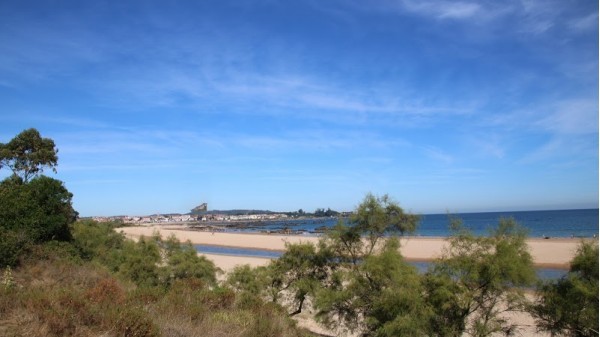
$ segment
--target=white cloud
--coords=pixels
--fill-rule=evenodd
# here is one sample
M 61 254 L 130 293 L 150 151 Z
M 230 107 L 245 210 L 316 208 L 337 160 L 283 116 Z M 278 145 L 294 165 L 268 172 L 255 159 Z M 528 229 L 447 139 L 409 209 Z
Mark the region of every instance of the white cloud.
M 522 158 L 519 162 L 525 164 L 531 164 L 549 160 L 555 160 L 562 157 L 567 157 L 577 149 L 581 150 L 581 143 L 574 140 L 568 140 L 564 138 L 555 137 L 540 146 Z
M 390 138 L 383 137 L 373 132 L 366 132 L 346 130 L 337 130 L 329 129 L 325 130 L 313 129 L 295 129 L 297 130 L 285 132 L 280 134 L 264 135 L 242 134 L 229 134 L 223 135 L 224 141 L 230 146 L 242 146 L 255 150 L 266 151 L 283 150 L 287 151 L 308 150 L 316 151 L 347 150 L 357 151 L 368 150 L 372 151 L 384 149 L 389 149 L 409 146 L 408 142 L 398 137 Z
M 447 164 L 452 164 L 455 160 L 454 156 L 438 148 L 430 146 L 428 146 L 423 148 L 423 150 L 427 156 L 434 160 L 449 165 Z
M 554 133 L 561 135 L 583 135 L 587 134 L 598 133 L 598 105 L 597 101 L 580 99 L 582 100 L 572 100 L 560 102 L 550 109 L 548 116 L 542 117 L 535 125 Z
M 492 157 L 497 159 L 501 159 L 505 157 L 506 153 L 506 148 L 509 146 L 508 135 L 501 136 L 501 135 L 490 132 L 483 133 L 479 132 L 476 137 L 469 138 L 469 143 L 477 149 L 479 153 L 486 157 Z
M 402 0 L 402 6 L 409 11 L 428 16 L 432 16 L 441 19 L 466 19 L 471 18 L 478 14 L 481 10 L 481 6 L 477 3 L 472 2 L 452 1 L 436 1 Z
M 580 32 L 593 30 L 598 28 L 598 13 L 591 13 L 585 16 L 575 18 L 570 20 L 569 24 L 570 28 L 576 31 Z

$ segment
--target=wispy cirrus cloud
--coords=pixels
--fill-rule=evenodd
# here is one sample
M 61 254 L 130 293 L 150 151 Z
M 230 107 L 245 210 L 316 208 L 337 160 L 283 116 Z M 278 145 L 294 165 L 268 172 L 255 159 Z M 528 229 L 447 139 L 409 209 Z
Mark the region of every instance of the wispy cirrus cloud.
M 572 18 L 568 23 L 569 27 L 577 32 L 581 32 L 590 31 L 598 28 L 598 13 L 591 13 L 588 15 Z
M 121 79 L 122 75 L 104 80 L 101 85 L 104 91 L 112 92 L 113 101 L 107 103 L 130 105 L 134 110 L 136 106 L 178 107 L 193 108 L 204 113 L 255 115 L 286 115 L 293 118 L 322 120 L 339 124 L 396 124 L 413 125 L 440 116 L 471 114 L 475 110 L 471 101 L 436 102 L 415 94 L 413 89 L 399 90 L 396 84 L 365 87 L 323 79 L 320 75 L 310 74 L 299 75 L 293 72 L 260 72 L 223 65 L 224 68 L 205 68 L 201 66 L 193 70 L 187 71 L 175 64 L 162 67 L 158 67 Z M 222 74 L 234 74 L 226 76 Z
M 403 9 L 414 13 L 428 16 L 432 16 L 439 19 L 467 19 L 479 15 L 482 10 L 481 5 L 475 2 L 449 1 L 432 1 L 424 0 L 426 1 L 403 0 L 399 2 Z
M 573 9 L 580 7 L 560 0 L 553 0 L 549 1 L 539 0 L 478 1 L 470 0 L 457 1 L 441 0 L 380 0 L 369 2 L 367 6 L 361 2 L 354 2 L 353 7 L 365 11 L 375 11 L 414 15 L 442 22 L 458 22 L 470 26 L 474 25 L 485 31 L 490 30 L 496 33 L 509 34 L 543 34 L 555 27 L 570 27 L 575 33 L 592 29 L 597 26 L 597 14 Z M 510 25 L 511 29 L 500 29 L 506 26 Z M 476 33 L 469 30 L 470 34 Z M 341 4 L 346 5 L 347 1 Z
M 440 162 L 447 165 L 452 164 L 455 160 L 454 156 L 447 152 L 439 148 L 432 146 L 425 146 L 427 147 L 423 147 L 423 150 L 426 155 L 432 159 L 438 162 Z
M 510 134 L 500 134 L 497 132 L 490 131 L 486 132 L 479 132 L 473 135 L 469 135 L 467 138 L 467 143 L 476 150 L 476 153 L 484 157 L 490 158 L 501 159 L 505 158 L 506 155 L 509 148 L 514 145 Z
M 519 143 L 519 138 L 528 137 L 537 137 L 538 141 L 532 143 L 532 148 L 519 159 L 520 163 L 530 164 L 550 160 L 578 160 L 584 163 L 598 157 L 598 104 L 596 100 L 589 98 L 578 98 L 574 99 L 561 100 L 523 109 L 496 116 L 490 126 L 494 126 L 500 141 L 495 143 L 506 148 Z
M 534 124 L 554 134 L 568 136 L 598 133 L 598 101 L 590 99 L 572 99 L 574 100 L 561 101 L 549 108 L 548 115 L 543 117 Z

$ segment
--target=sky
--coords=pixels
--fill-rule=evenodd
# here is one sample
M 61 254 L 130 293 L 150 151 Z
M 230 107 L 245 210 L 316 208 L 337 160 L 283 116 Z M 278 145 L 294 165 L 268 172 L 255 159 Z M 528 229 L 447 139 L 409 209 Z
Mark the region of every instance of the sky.
M 497 1 L 393 0 L 103 1 L 53 1 L 3 0 L 0 4 L 0 142 L 7 142 L 24 129 L 33 127 L 54 140 L 59 151 L 58 174 L 46 169 L 45 174 L 61 180 L 73 194 L 73 204 L 82 216 L 185 212 L 206 201 L 210 209 L 266 209 L 276 211 L 328 209 L 352 211 L 368 193 L 390 196 L 409 212 L 428 213 L 587 208 L 598 208 L 598 0 L 515 0 Z

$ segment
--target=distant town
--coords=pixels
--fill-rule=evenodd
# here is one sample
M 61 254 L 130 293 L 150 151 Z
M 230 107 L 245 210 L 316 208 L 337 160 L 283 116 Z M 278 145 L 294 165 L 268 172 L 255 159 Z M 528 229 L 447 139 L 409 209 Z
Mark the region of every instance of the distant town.
M 173 214 L 163 215 L 159 214 L 147 216 L 119 216 L 97 217 L 92 217 L 93 220 L 100 222 L 121 221 L 128 224 L 147 224 L 170 223 L 204 222 L 211 221 L 218 221 L 222 222 L 235 221 L 249 221 L 270 220 L 287 219 L 288 215 L 284 213 L 274 213 L 272 214 L 246 214 L 238 215 L 216 214 L 199 215 L 183 214 Z
M 98 222 L 123 222 L 124 224 L 143 225 L 178 223 L 213 222 L 261 221 L 265 221 L 284 220 L 305 217 L 328 217 L 349 216 L 351 212 L 338 212 L 328 208 L 327 210 L 319 208 L 313 213 L 309 213 L 305 212 L 301 209 L 293 212 L 275 212 L 260 210 L 243 210 L 209 211 L 206 202 L 192 209 L 190 213 L 184 214 L 172 213 L 174 214 L 160 214 L 140 216 L 121 215 L 117 216 L 95 216 L 91 218 Z

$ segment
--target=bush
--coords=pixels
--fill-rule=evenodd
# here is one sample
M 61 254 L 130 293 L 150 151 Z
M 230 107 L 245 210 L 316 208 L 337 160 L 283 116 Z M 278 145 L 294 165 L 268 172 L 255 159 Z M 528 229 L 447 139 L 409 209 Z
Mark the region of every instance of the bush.
M 4 231 L 24 232 L 32 242 L 39 243 L 51 240 L 67 241 L 71 239 L 69 225 L 75 221 L 77 214 L 72 207 L 71 201 L 72 195 L 63 185 L 62 181 L 43 176 L 35 178 L 26 184 L 10 178 L 6 179 L 0 183 L 0 225 Z
M 598 308 L 599 304 L 598 294 L 599 290 L 599 249 L 597 243 L 583 243 L 579 248 L 577 255 L 573 259 L 569 273 L 561 279 L 540 284 L 538 291 L 539 296 L 536 303 L 531 309 L 540 330 L 547 331 L 555 335 L 560 335 L 577 337 L 592 336 L 598 336 L 599 324 Z
M 57 164 L 56 149 L 53 140 L 46 138 L 42 138 L 36 129 L 29 129 L 22 132 L 6 144 L 0 142 L 0 169 L 7 166 L 13 174 L 0 182 L 0 265 L 16 265 L 30 242 L 35 244 L 53 240 L 69 241 L 71 237 L 69 225 L 75 221 L 77 213 L 72 206 L 72 195 L 59 180 L 39 175 L 46 166 L 54 170 Z
M 114 326 L 114 330 L 117 336 L 130 337 L 150 337 L 159 336 L 159 331 L 157 326 L 153 323 L 151 318 L 142 310 L 139 308 L 125 307 L 120 310 L 116 311 L 113 317 L 115 321 Z
M 24 252 L 31 243 L 28 237 L 24 231 L 17 231 L 7 230 L 1 227 L 0 228 L 0 266 L 15 266 L 18 264 L 20 256 L 22 256 Z

